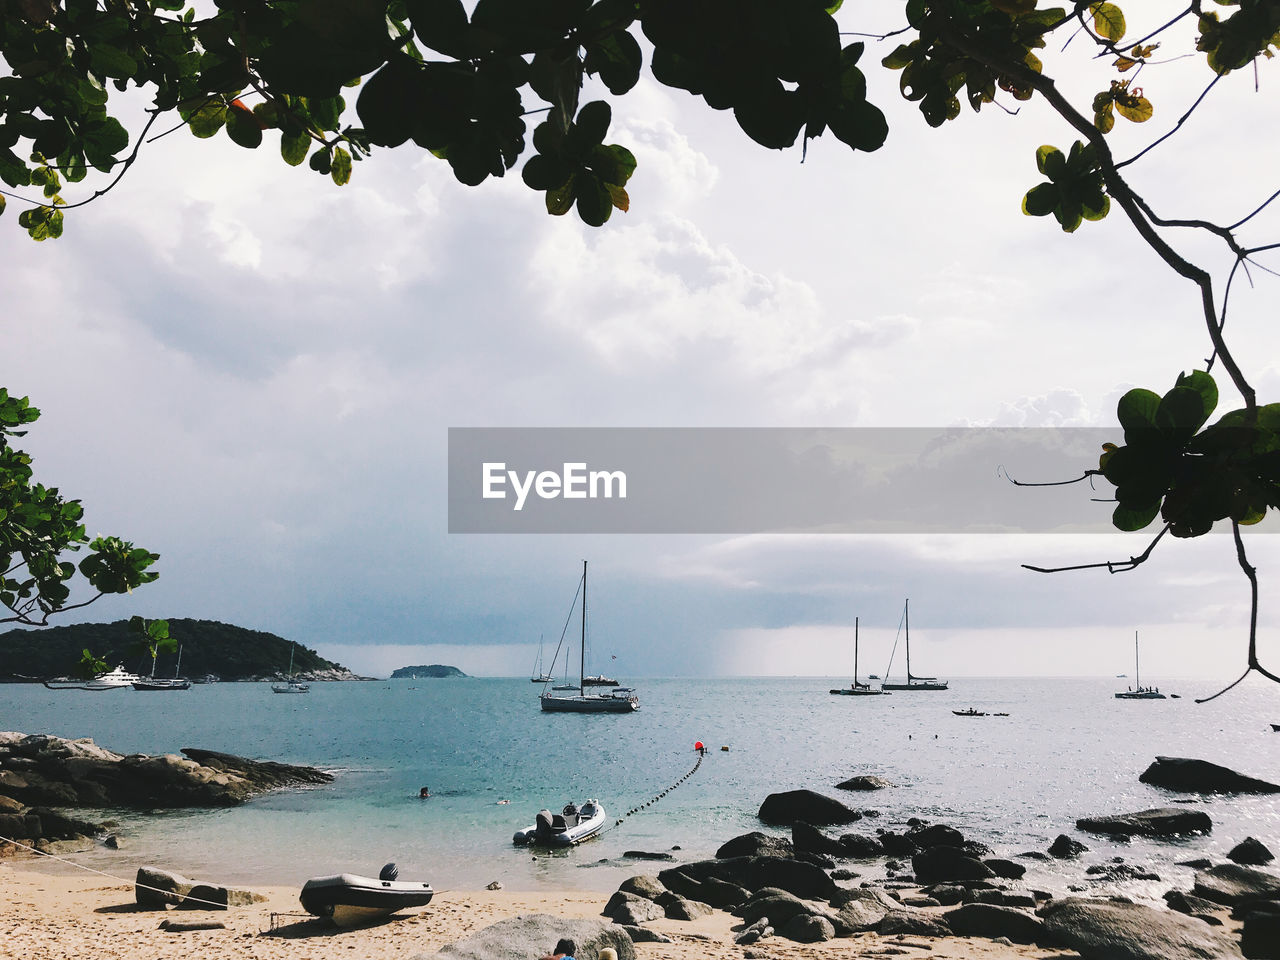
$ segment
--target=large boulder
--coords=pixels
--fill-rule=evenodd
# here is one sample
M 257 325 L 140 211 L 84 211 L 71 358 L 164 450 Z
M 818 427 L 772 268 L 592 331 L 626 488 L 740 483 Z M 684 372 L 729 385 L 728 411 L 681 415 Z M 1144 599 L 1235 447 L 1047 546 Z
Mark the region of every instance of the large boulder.
M 766 895 L 752 898 L 740 906 L 734 913 L 750 925 L 763 918 L 767 918 L 773 926 L 780 927 L 796 916 L 813 912 L 813 904 L 784 891 L 777 890 Z
M 619 890 L 615 892 L 601 912 L 616 923 L 627 925 L 637 925 L 666 916 L 664 909 L 655 902 L 640 895 Z
M 1063 834 L 1058 836 L 1047 850 L 1049 855 L 1058 859 L 1067 859 L 1076 857 L 1090 849 L 1080 842 Z
M 1274 913 L 1254 912 L 1245 917 L 1241 929 L 1241 947 L 1243 955 L 1251 960 L 1280 960 L 1280 912 Z
M 835 928 L 831 921 L 823 916 L 812 914 L 805 914 L 794 917 L 787 923 L 776 929 L 779 936 L 801 943 L 814 943 L 823 942 L 833 939 L 836 934 Z
M 1280 785 L 1243 775 L 1225 767 L 1202 760 L 1184 758 L 1158 757 L 1139 777 L 1141 782 L 1180 792 L 1201 793 L 1280 793 Z
M 653 901 L 667 890 L 656 877 L 649 875 L 635 875 L 623 881 L 619 886 L 619 892 L 633 894 Z
M 793 825 L 797 820 L 819 826 L 849 823 L 861 819 L 861 813 L 848 807 L 840 801 L 806 789 L 770 794 L 761 805 L 758 814 L 759 819 L 767 823 L 778 825 Z
M 725 842 L 716 852 L 716 857 L 721 859 L 737 857 L 756 856 L 791 856 L 794 851 L 792 840 L 788 838 L 766 834 L 758 831 L 752 831 Z
M 1253 902 L 1280 899 L 1280 877 L 1264 871 L 1236 864 L 1222 864 L 1196 872 L 1193 887 L 1193 895 L 1229 906 Z
M 1258 866 L 1264 865 L 1274 860 L 1274 854 L 1260 841 L 1253 837 L 1248 837 L 1228 852 L 1227 857 L 1235 863 L 1240 864 Z
M 1076 824 L 1077 829 L 1111 835 L 1174 836 L 1195 833 L 1208 834 L 1212 829 L 1212 822 L 1206 812 L 1176 808 L 1155 808 L 1132 813 L 1079 819 Z
M 950 846 L 936 846 L 919 851 L 912 859 L 912 866 L 917 882 L 926 885 L 952 881 L 965 881 L 986 880 L 995 876 L 994 872 L 979 860 L 969 856 L 959 848 Z
M 889 912 L 881 921 L 878 932 L 885 936 L 904 934 L 910 936 L 943 937 L 951 936 L 953 932 L 949 926 L 939 918 L 923 911 L 900 909 Z
M 1019 908 L 981 903 L 969 903 L 943 914 L 943 918 L 956 935 L 990 938 L 1005 937 L 1014 942 L 1028 944 L 1041 942 L 1044 938 L 1043 921 Z
M 760 856 L 697 861 L 659 872 L 659 879 L 667 888 L 683 896 L 708 902 L 701 894 L 700 884 L 712 877 L 754 891 L 770 886 L 784 889 L 802 898 L 829 900 L 840 889 L 826 872 L 818 867 L 792 858 Z
M 144 866 L 138 869 L 135 880 L 135 899 L 138 906 L 147 909 L 164 909 L 168 906 L 180 904 L 196 883 L 179 874 L 157 868 Z
M 1068 898 L 1050 903 L 1040 910 L 1046 933 L 1055 943 L 1076 950 L 1084 960 L 1231 960 L 1242 957 L 1235 939 L 1197 919 L 1181 914 L 1133 903 Z
M 925 849 L 938 846 L 964 847 L 965 841 L 963 836 L 957 829 L 945 824 L 935 824 L 910 831 L 909 835 L 918 849 Z
M 871 791 L 893 787 L 897 785 L 878 776 L 866 775 L 859 775 L 846 780 L 836 785 L 837 789 L 853 791 Z
M 825 834 L 816 827 L 804 821 L 796 821 L 792 826 L 792 842 L 796 852 L 821 854 L 831 856 L 846 856 L 845 849 L 840 841 Z
M 869 859 L 878 858 L 886 852 L 879 839 L 860 834 L 846 833 L 839 837 L 840 856 L 845 858 L 862 859 Z
M 542 914 L 520 916 L 501 921 L 484 928 L 464 939 L 448 945 L 431 956 L 453 960 L 527 960 L 547 954 L 562 937 L 574 940 L 579 958 L 595 958 L 604 947 L 612 947 L 620 960 L 635 960 L 636 952 L 631 938 L 622 927 L 591 919 L 574 919 Z M 410 960 L 427 960 L 427 954 L 417 954 Z

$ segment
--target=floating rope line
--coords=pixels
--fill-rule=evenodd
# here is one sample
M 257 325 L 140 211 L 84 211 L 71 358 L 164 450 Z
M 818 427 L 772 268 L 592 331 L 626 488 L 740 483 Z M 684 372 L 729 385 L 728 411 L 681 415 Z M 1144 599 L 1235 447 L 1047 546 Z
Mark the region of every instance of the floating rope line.
M 602 834 L 622 824 L 627 818 L 656 803 L 686 781 L 697 772 L 704 758 L 704 752 L 699 750 L 699 756 L 692 769 L 680 778 L 673 784 L 649 800 L 627 811 L 623 816 L 618 818 L 612 826 L 601 832 Z
M 0 836 L 0 841 L 6 842 L 34 853 L 38 856 L 54 860 L 87 872 L 113 880 L 124 885 L 132 885 L 136 888 L 149 890 L 168 896 L 178 896 L 171 890 L 167 890 L 129 880 L 86 866 L 56 855 L 44 852 L 14 839 Z M 198 903 L 207 904 L 220 910 L 228 910 L 228 904 L 190 896 L 183 896 L 180 900 Z

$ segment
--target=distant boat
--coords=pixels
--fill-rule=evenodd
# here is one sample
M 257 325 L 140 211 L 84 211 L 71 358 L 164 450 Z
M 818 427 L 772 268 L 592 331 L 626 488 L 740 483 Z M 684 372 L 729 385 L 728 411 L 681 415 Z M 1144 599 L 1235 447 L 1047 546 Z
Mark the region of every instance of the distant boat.
M 122 665 L 117 665 L 113 670 L 98 675 L 87 681 L 64 678 L 42 681 L 45 687 L 55 690 L 63 690 L 72 689 L 96 691 L 102 691 L 128 688 L 134 682 L 143 679 L 137 675 L 126 671 Z
M 338 927 L 348 927 L 378 919 L 403 909 L 426 905 L 431 901 L 434 892 L 430 884 L 423 882 L 399 881 L 395 863 L 385 865 L 377 879 L 350 874 L 342 874 L 312 878 L 304 883 L 299 899 L 307 913 L 330 920 Z
M 182 650 L 180 645 L 173 678 L 159 678 L 155 677 L 156 657 L 154 653 L 151 674 L 149 678 L 143 678 L 133 681 L 132 685 L 135 690 L 148 691 L 187 690 L 192 685 L 190 680 L 178 676 L 180 669 Z
M 543 637 L 540 635 L 538 656 L 534 668 L 533 674 L 530 679 L 535 683 L 544 683 L 551 682 L 554 678 L 548 673 L 543 670 Z
M 855 616 L 855 641 L 854 645 L 855 655 L 853 678 L 851 685 L 846 688 L 831 689 L 830 693 L 834 695 L 848 695 L 855 696 L 878 695 L 884 693 L 883 689 L 873 689 L 869 684 L 860 682 L 858 678 L 858 634 L 859 618 Z
M 605 824 L 606 818 L 605 810 L 598 800 L 588 799 L 579 808 L 573 801 L 567 804 L 560 815 L 551 814 L 549 810 L 540 811 L 533 825 L 517 831 L 513 836 L 514 845 L 568 846 L 577 844 L 598 834 Z
M 972 707 L 965 710 L 952 710 L 953 714 L 957 716 L 972 717 L 978 717 L 987 716 L 986 712 L 979 711 Z M 1007 716 L 1007 714 L 999 714 L 1003 715 Z
M 614 687 L 618 685 L 617 679 L 607 677 L 603 675 L 592 675 L 582 677 L 582 686 L 607 686 Z
M 308 693 L 310 688 L 309 684 L 295 681 L 293 673 L 294 657 L 296 642 L 291 647 L 291 653 L 288 677 L 286 683 L 274 683 L 271 687 L 272 693 L 283 694 L 299 694 Z
M 579 682 L 577 695 L 565 696 L 556 696 L 554 691 L 541 693 L 540 708 L 546 712 L 610 713 L 627 713 L 637 710 L 639 706 L 638 697 L 631 687 L 615 687 L 608 694 L 585 693 L 585 660 L 587 613 L 587 563 L 584 559 L 581 583 L 582 600 L 581 619 L 581 640 Z
M 887 680 L 882 682 L 881 689 L 888 691 L 939 691 L 948 689 L 948 681 L 940 681 L 933 677 L 914 677 L 911 672 L 909 634 L 909 599 L 904 602 L 905 645 L 906 649 L 906 681 L 894 683 Z M 891 674 L 892 662 L 892 652 L 889 667 L 886 671 L 886 677 Z
M 1271 723 L 1270 725 L 1273 732 L 1280 732 L 1280 723 Z
M 1140 682 L 1138 639 L 1138 632 L 1135 631 L 1135 686 L 1124 692 L 1118 692 L 1113 695 L 1117 699 L 1140 699 L 1145 700 L 1166 699 L 1165 695 L 1159 692 L 1157 687 L 1143 687 Z

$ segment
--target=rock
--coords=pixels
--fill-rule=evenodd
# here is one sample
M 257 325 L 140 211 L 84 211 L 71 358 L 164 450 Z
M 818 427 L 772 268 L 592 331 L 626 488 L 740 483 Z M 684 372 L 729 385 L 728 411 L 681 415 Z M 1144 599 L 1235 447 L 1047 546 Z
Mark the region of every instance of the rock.
M 861 874 L 846 868 L 838 868 L 829 872 L 833 880 L 849 880 L 856 879 Z
M 1160 877 L 1154 873 L 1127 863 L 1094 865 L 1087 868 L 1086 873 L 1097 881 L 1106 882 L 1121 882 L 1138 880 L 1145 881 L 1160 881 Z
M 900 934 L 931 937 L 948 937 L 952 935 L 952 930 L 947 924 L 927 914 L 904 910 L 888 912 L 881 922 L 878 931 L 883 937 Z
M 890 910 L 889 906 L 874 900 L 854 900 L 846 901 L 831 918 L 840 937 L 876 929 Z
M 957 905 L 966 900 L 966 896 L 969 892 L 968 888 L 961 884 L 949 883 L 940 883 L 927 886 L 922 891 L 943 906 L 952 906 Z
M 638 895 L 620 891 L 615 892 L 601 912 L 616 923 L 627 925 L 636 925 L 666 916 L 663 908 L 653 901 Z
M 675 857 L 672 854 L 664 852 L 655 852 L 637 851 L 634 850 L 630 851 L 623 851 L 622 858 L 651 860 L 658 861 L 674 861 Z
M 959 848 L 964 846 L 965 840 L 962 834 L 954 828 L 944 824 L 938 824 L 911 831 L 910 837 L 918 849 L 926 849 L 938 846 L 949 846 Z
M 883 852 L 891 856 L 912 856 L 918 849 L 909 834 L 900 834 L 890 831 L 878 832 L 878 836 Z
M 1268 913 L 1253 913 L 1245 917 L 1241 930 L 1241 950 L 1244 956 L 1253 960 L 1280 960 L 1280 914 Z
M 831 878 L 820 868 L 791 858 L 761 856 L 697 861 L 659 872 L 659 879 L 668 889 L 687 897 L 708 902 L 696 887 L 704 880 L 713 877 L 753 891 L 769 886 L 777 886 L 805 899 L 830 900 L 839 889 Z
M 1248 837 L 1226 854 L 1229 859 L 1238 864 L 1260 866 L 1272 861 L 1275 857 L 1268 848 L 1254 837 Z
M 798 851 L 795 856 L 795 860 L 813 865 L 825 871 L 831 870 L 835 868 L 836 864 L 833 858 L 823 854 L 814 853 L 806 851 Z
M 1209 914 L 1216 910 L 1225 909 L 1222 905 L 1209 900 L 1176 890 L 1171 890 L 1163 894 L 1163 898 L 1171 910 L 1190 915 L 1196 915 Z
M 777 928 L 778 935 L 797 942 L 806 943 L 815 943 L 828 941 L 835 937 L 835 929 L 831 921 L 824 917 L 810 914 L 795 916 L 787 923 Z
M 226 924 L 219 921 L 176 921 L 167 918 L 159 924 L 158 928 L 172 933 L 220 929 L 227 929 Z
M 798 820 L 818 826 L 849 823 L 861 819 L 861 814 L 837 800 L 806 789 L 770 794 L 761 805 L 757 816 L 764 822 L 779 825 L 792 825 Z
M 1065 835 L 1059 835 L 1048 849 L 1048 855 L 1060 859 L 1074 858 L 1090 849 L 1084 844 Z
M 230 907 L 245 906 L 258 902 L 264 902 L 267 898 L 251 891 L 209 884 L 198 883 L 193 885 L 184 898 L 177 905 L 179 909 L 194 910 L 224 910 Z
M 653 875 L 637 875 L 624 880 L 619 887 L 619 891 L 636 895 L 649 900 L 654 900 L 667 890 Z
M 170 905 L 178 905 L 195 884 L 179 874 L 151 867 L 144 867 L 138 869 L 135 879 L 135 900 L 138 906 L 148 909 L 162 909 Z
M 486 887 L 486 890 L 494 891 L 503 889 L 503 884 L 499 881 L 495 881 L 490 882 Z
M 750 891 L 743 887 L 715 877 L 710 877 L 701 883 L 699 900 L 717 908 L 733 908 L 746 901 L 751 896 Z
M 794 849 L 797 853 L 810 853 L 833 856 L 844 856 L 844 848 L 840 841 L 828 836 L 815 827 L 803 821 L 796 821 L 792 826 L 792 842 Z
M 769 895 L 754 897 L 743 904 L 734 912 L 749 925 L 766 917 L 775 927 L 780 927 L 797 915 L 812 912 L 812 905 L 804 900 L 784 891 L 778 891 Z
M 913 871 L 918 882 L 925 885 L 949 881 L 961 881 L 984 880 L 994 876 L 994 872 L 979 860 L 968 856 L 958 848 L 950 846 L 936 846 L 919 851 L 912 859 Z
M 754 831 L 728 840 L 716 852 L 716 857 L 723 859 L 748 856 L 776 856 L 785 857 L 792 856 L 794 851 L 792 839 L 768 835 L 758 831 Z
M 1042 942 L 1044 935 L 1044 925 L 1040 919 L 1020 909 L 1012 907 L 978 903 L 970 903 L 942 915 L 944 920 L 955 934 L 962 936 L 972 936 L 988 938 L 1005 937 L 1014 942 L 1026 944 Z
M 846 833 L 839 837 L 840 856 L 856 859 L 871 859 L 876 858 L 884 854 L 884 848 L 878 839 L 855 833 Z
M 1007 907 L 1029 908 L 1033 909 L 1038 906 L 1038 902 L 1034 895 L 1025 893 L 1014 893 L 996 889 L 972 889 L 966 890 L 965 903 L 971 903 L 988 904 Z
M 1056 943 L 1076 950 L 1084 960 L 1228 960 L 1242 956 L 1234 940 L 1223 933 L 1191 917 L 1138 904 L 1069 898 L 1046 905 L 1040 911 L 1046 933 Z
M 1280 899 L 1280 877 L 1251 867 L 1233 864 L 1221 864 L 1196 873 L 1193 886 L 1193 894 L 1214 902 L 1230 906 L 1257 901 Z
M 1141 782 L 1180 792 L 1211 793 L 1280 793 L 1280 785 L 1242 775 L 1228 768 L 1197 759 L 1158 757 L 1139 778 Z
M 125 839 L 116 834 L 110 834 L 103 839 L 104 846 L 110 849 L 123 849 L 128 846 Z
M 865 775 L 855 776 L 836 785 L 837 789 L 853 791 L 871 791 L 898 786 L 892 782 L 877 776 Z
M 90 837 L 76 837 L 67 839 L 50 841 L 44 838 L 38 839 L 35 844 L 36 850 L 43 854 L 54 856 L 58 856 L 92 851 L 96 846 L 96 842 Z
M 997 877 L 1016 880 L 1022 878 L 1026 871 L 1026 867 L 1011 860 L 994 858 L 990 858 L 982 861 L 985 866 Z
M 583 958 L 596 958 L 602 948 L 611 947 L 616 951 L 618 960 L 635 960 L 636 954 L 632 939 L 623 928 L 592 919 L 565 918 L 543 914 L 519 916 L 498 922 L 482 929 L 464 939 L 448 945 L 432 956 L 454 960 L 527 960 L 547 954 L 560 938 L 571 938 L 577 946 L 576 956 Z M 427 954 L 418 954 L 410 960 L 426 960 Z
M 627 934 L 633 943 L 672 943 L 671 938 L 651 928 L 637 925 L 625 925 L 621 927 Z
M 6 795 L 0 794 L 0 814 L 11 813 L 21 813 L 26 809 L 24 804 Z
M 95 836 L 104 832 L 100 824 L 74 818 L 44 807 L 32 807 L 27 814 L 39 817 L 40 827 L 40 835 L 50 839 L 66 839 Z
M 1126 836 L 1138 835 L 1147 836 L 1173 836 L 1194 833 L 1209 833 L 1212 829 L 1212 821 L 1204 811 L 1191 811 L 1174 808 L 1154 808 L 1133 813 L 1080 819 L 1076 822 L 1077 829 L 1104 834 Z
M 675 920 L 690 921 L 709 915 L 713 912 L 713 908 L 705 903 L 670 894 L 670 899 L 662 905 L 666 918 Z
M 918 896 L 904 896 L 902 901 L 905 906 L 916 908 L 929 908 L 943 906 L 940 901 L 930 896 L 920 895 Z

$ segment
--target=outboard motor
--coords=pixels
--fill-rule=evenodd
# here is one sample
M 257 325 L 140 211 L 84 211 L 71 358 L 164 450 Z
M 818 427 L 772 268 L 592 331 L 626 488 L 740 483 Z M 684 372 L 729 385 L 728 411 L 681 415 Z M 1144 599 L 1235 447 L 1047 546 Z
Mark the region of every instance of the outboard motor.
M 389 862 L 383 866 L 379 874 L 379 880 L 383 881 L 392 882 L 398 878 L 398 866 L 393 862 Z
M 549 810 L 543 809 L 537 814 L 536 821 L 536 835 L 541 838 L 551 837 L 555 834 L 553 814 Z

